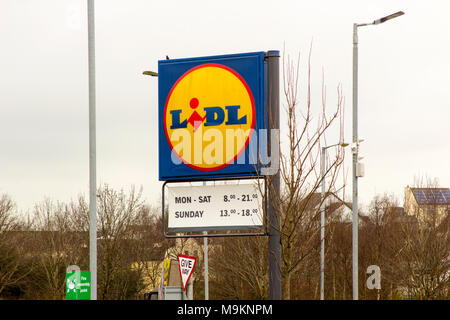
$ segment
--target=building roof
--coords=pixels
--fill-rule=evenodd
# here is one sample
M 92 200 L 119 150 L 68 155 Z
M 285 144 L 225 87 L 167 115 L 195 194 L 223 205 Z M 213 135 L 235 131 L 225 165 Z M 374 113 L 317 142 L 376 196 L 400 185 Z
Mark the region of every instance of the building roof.
M 437 205 L 450 205 L 450 188 L 410 188 L 416 200 L 419 205 L 428 205 L 432 204 Z

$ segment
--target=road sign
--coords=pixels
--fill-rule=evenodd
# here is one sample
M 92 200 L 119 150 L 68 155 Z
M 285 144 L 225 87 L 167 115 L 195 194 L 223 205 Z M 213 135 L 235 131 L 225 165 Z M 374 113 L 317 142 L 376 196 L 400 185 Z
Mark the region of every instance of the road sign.
M 180 274 L 182 282 L 182 287 L 184 292 L 186 290 L 186 286 L 194 270 L 197 258 L 195 257 L 184 255 L 179 254 L 177 257 L 179 265 Z
M 259 130 L 265 128 L 267 113 L 264 112 L 264 52 L 251 53 L 184 59 L 160 60 L 158 64 L 159 98 L 159 180 L 188 180 L 193 178 L 228 177 L 255 175 L 259 173 L 258 152 L 259 145 L 257 142 Z
M 90 284 L 91 280 L 90 271 L 70 271 L 66 273 L 66 300 L 90 300 L 91 288 Z
M 261 195 L 257 184 L 252 181 L 235 184 L 209 185 L 197 186 L 178 186 L 168 187 L 168 232 L 184 232 L 217 230 L 258 229 L 262 228 L 263 222 L 263 211 Z

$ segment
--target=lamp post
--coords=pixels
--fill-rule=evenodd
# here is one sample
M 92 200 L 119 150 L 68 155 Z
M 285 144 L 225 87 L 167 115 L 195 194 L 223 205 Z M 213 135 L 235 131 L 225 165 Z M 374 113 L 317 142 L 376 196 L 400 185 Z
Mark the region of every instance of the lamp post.
M 401 10 L 397 12 L 369 23 L 353 24 L 353 144 L 352 148 L 353 158 L 353 167 L 352 171 L 353 181 L 353 196 L 352 209 L 353 213 L 352 234 L 352 266 L 353 288 L 353 300 L 358 300 L 358 201 L 358 171 L 358 156 L 360 139 L 358 140 L 358 129 L 357 125 L 358 115 L 357 113 L 358 109 L 358 41 L 357 28 L 363 26 L 380 24 L 404 14 Z
M 340 146 L 344 147 L 348 146 L 348 143 L 338 143 L 326 147 L 322 147 L 321 158 L 322 183 L 321 202 L 321 230 L 320 234 L 321 242 L 320 267 L 320 300 L 324 300 L 324 276 L 325 254 L 325 202 L 324 204 L 325 196 L 325 161 L 326 149 L 336 146 Z
M 88 25 L 88 67 L 89 89 L 89 222 L 89 263 L 91 275 L 91 300 L 97 300 L 97 210 L 96 203 L 97 199 L 96 194 L 97 190 L 96 185 L 96 100 L 95 77 L 95 27 L 94 0 L 88 0 L 87 3 Z

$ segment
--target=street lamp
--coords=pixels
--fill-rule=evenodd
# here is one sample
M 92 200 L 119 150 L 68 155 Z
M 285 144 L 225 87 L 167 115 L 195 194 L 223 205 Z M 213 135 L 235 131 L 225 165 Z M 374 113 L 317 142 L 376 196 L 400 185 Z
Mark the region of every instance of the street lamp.
M 94 9 L 95 7 L 94 0 L 87 0 L 88 48 L 88 74 L 89 104 L 89 267 L 91 274 L 91 291 L 90 300 L 97 300 L 97 215 L 97 199 L 96 194 L 97 192 L 96 167 L 96 95 L 95 48 L 95 14 Z
M 325 253 L 325 202 L 324 204 L 325 196 L 325 158 L 326 152 L 325 154 L 326 149 L 336 146 L 340 146 L 345 147 L 349 145 L 348 143 L 338 143 L 326 147 L 322 147 L 321 158 L 322 183 L 321 204 L 321 244 L 320 267 L 320 300 L 324 300 L 324 275 Z
M 353 198 L 352 209 L 353 213 L 352 234 L 352 253 L 353 257 L 352 260 L 353 292 L 353 300 L 358 300 L 358 204 L 357 200 L 358 190 L 358 186 L 357 179 L 359 174 L 357 169 L 358 165 L 358 159 L 359 143 L 362 141 L 358 139 L 357 123 L 358 117 L 357 113 L 358 109 L 358 42 L 357 28 L 363 26 L 380 24 L 404 14 L 403 10 L 376 20 L 370 23 L 353 24 L 353 146 L 352 150 L 353 154 Z

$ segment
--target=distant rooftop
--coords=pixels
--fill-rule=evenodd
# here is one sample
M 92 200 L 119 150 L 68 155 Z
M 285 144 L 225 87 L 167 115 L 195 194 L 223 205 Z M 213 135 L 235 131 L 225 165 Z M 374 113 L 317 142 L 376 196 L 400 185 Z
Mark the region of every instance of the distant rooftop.
M 411 188 L 412 193 L 413 193 L 416 200 L 419 205 L 427 204 L 431 204 L 442 205 L 450 204 L 450 188 Z

